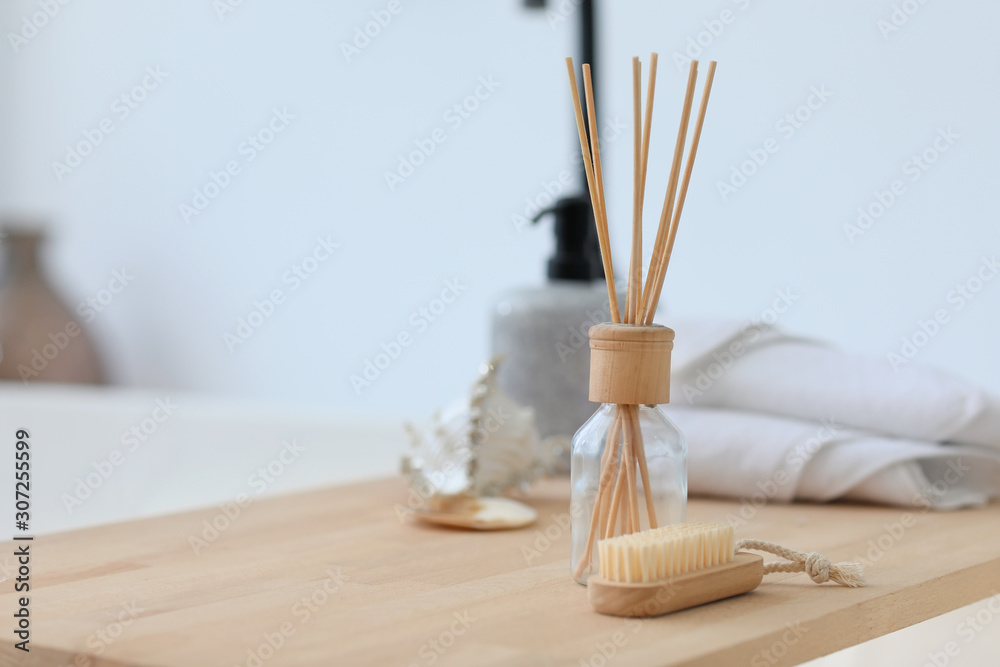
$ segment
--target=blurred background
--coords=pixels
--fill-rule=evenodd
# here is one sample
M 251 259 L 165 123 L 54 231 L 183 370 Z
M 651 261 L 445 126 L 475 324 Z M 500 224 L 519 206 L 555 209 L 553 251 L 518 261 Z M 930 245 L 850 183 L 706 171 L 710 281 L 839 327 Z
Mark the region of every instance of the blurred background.
M 237 0 L 126 3 L 17 0 L 0 7 L 6 45 L 0 52 L 0 213 L 8 219 L 42 219 L 49 233 L 41 254 L 50 283 L 93 338 L 109 382 L 419 417 L 466 386 L 488 352 L 489 320 L 504 289 L 541 283 L 553 243 L 550 227 L 525 225 L 525 215 L 559 188 L 578 193 L 578 151 L 562 57 L 577 54 L 577 4 L 569 0 L 530 10 L 521 2 L 241 2 Z M 630 56 L 659 52 L 660 66 L 649 177 L 649 208 L 657 212 L 665 185 L 689 56 L 720 61 L 715 87 L 659 320 L 669 324 L 671 314 L 756 318 L 786 289 L 798 298 L 776 324 L 860 352 L 886 357 L 917 337 L 916 361 L 947 368 L 996 391 L 1000 354 L 989 334 L 1000 305 L 1000 285 L 974 279 L 998 246 L 997 221 L 992 201 L 1000 136 L 996 128 L 998 48 L 993 32 L 1000 5 L 972 0 L 938 3 L 848 0 L 834 4 L 745 0 L 681 3 L 630 1 L 598 4 L 599 107 L 615 260 L 626 266 L 631 201 Z M 383 349 L 405 331 L 413 342 L 368 384 L 351 383 Z M 460 293 L 440 314 L 420 315 L 451 283 Z M 949 319 L 933 336 L 922 338 L 920 324 L 944 309 Z M 439 131 L 432 153 L 409 161 Z M 649 214 L 645 233 L 653 235 L 657 216 Z
M 548 224 L 533 226 L 526 220 L 556 197 L 580 193 L 579 152 L 563 57 L 578 54 L 578 2 L 557 0 L 535 9 L 518 0 L 481 2 L 376 0 L 350 2 L 7 0 L 0 7 L 0 219 L 7 227 L 2 269 L 8 290 L 31 265 L 32 230 L 46 230 L 37 253 L 48 289 L 0 302 L 8 427 L 30 426 L 39 442 L 69 444 L 41 451 L 38 531 L 52 531 L 219 502 L 247 489 L 247 475 L 274 456 L 286 436 L 321 444 L 267 493 L 391 472 L 401 446 L 400 418 L 421 418 L 467 388 L 489 351 L 490 322 L 511 288 L 542 284 L 554 241 Z M 630 57 L 661 56 L 646 206 L 656 212 L 665 187 L 689 58 L 719 61 L 714 91 L 658 320 L 669 325 L 671 315 L 755 322 L 783 297 L 790 305 L 772 324 L 864 354 L 943 367 L 998 392 L 1000 353 L 994 341 L 1000 302 L 996 192 L 1000 132 L 997 128 L 1000 5 L 982 0 L 844 0 L 824 3 L 789 0 L 715 0 L 685 3 L 626 0 L 597 6 L 599 116 L 615 262 L 625 267 L 631 216 Z M 71 336 L 75 350 L 50 367 L 73 361 L 73 376 L 123 386 L 115 402 L 59 391 L 19 401 L 45 379 L 45 345 L 57 345 Z M 859 650 L 850 660 L 919 663 L 955 629 L 954 613 L 930 631 L 912 627 L 904 640 Z M 385 417 L 383 438 L 363 452 L 333 447 L 323 413 Z M 146 433 L 125 474 L 86 483 L 132 426 Z M 230 403 L 186 403 L 189 425 L 169 420 L 171 397 L 195 394 Z M 45 322 L 27 347 L 12 343 L 33 311 Z M 246 405 L 289 406 L 259 422 L 248 422 Z M 411 341 L 375 372 L 367 368 L 402 336 Z M 651 240 L 657 216 L 648 214 L 645 231 Z M 976 644 L 985 656 L 999 635 Z M 187 456 L 159 442 L 185 443 Z

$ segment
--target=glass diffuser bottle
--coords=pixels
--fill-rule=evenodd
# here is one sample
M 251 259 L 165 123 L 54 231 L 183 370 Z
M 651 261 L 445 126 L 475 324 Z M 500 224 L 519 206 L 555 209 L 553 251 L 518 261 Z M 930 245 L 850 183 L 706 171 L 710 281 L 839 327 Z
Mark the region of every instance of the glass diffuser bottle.
M 684 521 L 687 495 L 686 440 L 674 423 L 665 415 L 660 406 L 669 402 L 670 357 L 674 338 L 673 330 L 659 325 L 601 324 L 590 328 L 591 367 L 589 400 L 603 404 L 573 437 L 571 462 L 572 573 L 575 580 L 583 585 L 598 568 L 597 540 Z

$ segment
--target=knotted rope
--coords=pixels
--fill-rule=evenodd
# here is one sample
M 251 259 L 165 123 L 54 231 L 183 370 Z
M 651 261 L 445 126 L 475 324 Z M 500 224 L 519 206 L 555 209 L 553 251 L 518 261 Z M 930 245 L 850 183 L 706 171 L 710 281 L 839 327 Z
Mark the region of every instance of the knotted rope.
M 735 549 L 738 551 L 746 549 L 771 553 L 787 560 L 764 564 L 764 575 L 779 572 L 806 572 L 815 583 L 822 584 L 831 580 L 844 586 L 853 587 L 860 587 L 865 585 L 862 566 L 854 561 L 832 564 L 828 558 L 818 552 L 803 553 L 772 543 L 759 540 L 746 539 L 737 541 Z

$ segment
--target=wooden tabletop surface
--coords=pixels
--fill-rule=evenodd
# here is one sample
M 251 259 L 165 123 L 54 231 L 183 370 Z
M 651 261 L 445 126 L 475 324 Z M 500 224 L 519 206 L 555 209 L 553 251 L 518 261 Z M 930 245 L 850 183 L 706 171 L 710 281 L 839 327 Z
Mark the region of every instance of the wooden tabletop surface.
M 833 561 L 866 558 L 869 587 L 858 589 L 813 584 L 804 574 L 772 574 L 751 594 L 659 618 L 639 621 L 602 616 L 589 609 L 585 589 L 572 581 L 569 571 L 568 481 L 556 479 L 537 486 L 525 499 L 541 514 L 537 525 L 512 532 L 478 533 L 423 526 L 399 517 L 408 500 L 402 480 L 390 479 L 229 506 L 40 537 L 31 542 L 31 653 L 16 651 L 11 618 L 17 600 L 9 580 L 0 587 L 0 611 L 6 619 L 0 639 L 0 665 L 146 666 L 433 665 L 748 665 L 752 667 L 793 664 L 880 636 L 1000 592 L 1000 505 L 948 514 L 850 505 L 775 505 L 758 508 L 732 501 L 692 500 L 689 519 L 745 518 L 736 535 L 774 541 L 799 550 L 824 552 Z M 12 554 L 16 543 L 6 542 L 1 553 Z

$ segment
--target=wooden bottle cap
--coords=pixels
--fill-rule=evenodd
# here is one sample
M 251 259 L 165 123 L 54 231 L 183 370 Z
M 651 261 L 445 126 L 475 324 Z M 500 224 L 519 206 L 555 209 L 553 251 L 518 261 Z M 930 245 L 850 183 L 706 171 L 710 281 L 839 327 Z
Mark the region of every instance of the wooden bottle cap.
M 603 323 L 591 327 L 589 331 L 591 354 L 589 397 L 592 402 L 604 403 L 657 405 L 669 403 L 670 391 L 670 363 L 675 333 L 672 329 L 659 325 L 646 326 Z

